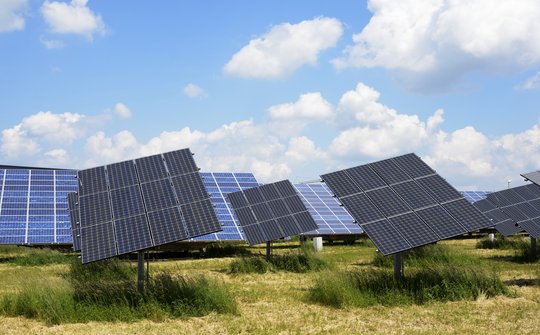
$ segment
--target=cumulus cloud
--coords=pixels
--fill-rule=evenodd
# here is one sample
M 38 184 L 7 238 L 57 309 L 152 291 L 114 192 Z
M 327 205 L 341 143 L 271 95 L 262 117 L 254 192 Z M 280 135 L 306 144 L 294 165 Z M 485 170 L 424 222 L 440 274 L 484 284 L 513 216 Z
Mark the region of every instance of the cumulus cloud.
M 185 95 L 191 98 L 198 98 L 207 96 L 207 93 L 199 86 L 195 84 L 191 83 L 189 83 L 184 87 L 183 91 Z
M 400 114 L 395 110 L 379 102 L 380 92 L 360 82 L 354 91 L 349 91 L 342 95 L 337 110 L 341 126 L 345 128 L 332 142 L 330 146 L 332 152 L 339 156 L 346 156 L 363 155 L 371 157 L 388 157 L 404 151 L 413 151 L 420 148 L 442 121 L 442 110 L 436 111 L 434 115 L 429 118 L 427 123 L 421 121 L 417 115 Z
M 16 158 L 22 155 L 27 155 L 29 156 L 34 155 L 39 152 L 40 149 L 38 143 L 34 139 L 27 137 L 27 130 L 25 130 L 21 124 L 20 124 L 10 128 L 2 130 L 2 141 L 0 146 L 0 150 L 6 159 L 11 159 Z
M 383 67 L 389 69 L 407 86 L 411 89 L 425 92 L 446 90 L 461 79 L 464 75 L 472 71 L 494 72 L 520 70 L 525 69 L 540 63 L 540 2 L 533 0 L 514 1 L 510 0 L 491 1 L 487 0 L 444 0 L 425 2 L 419 2 L 414 0 L 398 1 L 370 0 L 367 7 L 374 15 L 361 32 L 353 36 L 353 44 L 345 48 L 343 57 L 332 60 L 337 68 L 352 67 Z
M 57 40 L 52 40 L 42 37 L 41 36 L 40 41 L 47 49 L 57 49 L 62 48 L 66 45 L 65 44 L 63 41 Z
M 28 0 L 2 0 L 0 3 L 0 33 L 5 32 L 18 31 L 23 30 L 25 26 L 25 22 L 24 13 L 26 9 Z
M 69 34 L 82 35 L 92 42 L 94 33 L 104 35 L 106 30 L 105 25 L 100 15 L 93 12 L 87 5 L 88 0 L 73 0 L 69 3 L 45 0 L 41 8 L 41 13 L 51 32 L 59 34 Z
M 517 89 L 526 90 L 540 89 L 540 72 L 537 72 L 537 73 L 529 78 L 523 83 L 519 85 L 516 87 Z
M 124 104 L 122 103 L 117 103 L 114 108 L 114 110 L 115 114 L 124 119 L 131 118 L 132 114 L 131 110 Z
M 319 17 L 312 20 L 308 20 L 295 24 L 283 23 L 273 27 L 265 34 L 252 40 L 232 57 L 230 61 L 224 67 L 225 72 L 234 75 L 251 78 L 277 78 L 286 76 L 305 64 L 316 64 L 319 54 L 324 50 L 335 46 L 342 34 L 342 23 L 334 18 Z
M 299 137 L 295 137 L 290 139 L 288 145 L 287 151 L 285 152 L 285 156 L 290 159 L 301 162 L 312 160 L 324 160 L 328 158 L 328 156 L 325 152 L 318 148 L 312 140 L 305 136 L 301 136 Z

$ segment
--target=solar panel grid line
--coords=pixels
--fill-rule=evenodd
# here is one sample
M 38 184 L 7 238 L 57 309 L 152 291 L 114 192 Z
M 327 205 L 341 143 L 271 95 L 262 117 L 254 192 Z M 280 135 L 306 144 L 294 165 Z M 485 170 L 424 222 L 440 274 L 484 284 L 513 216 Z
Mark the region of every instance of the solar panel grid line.
M 28 232 L 29 226 L 29 222 L 28 218 L 30 213 L 30 199 L 31 181 L 31 170 L 29 170 L 28 175 L 29 175 L 28 182 L 28 187 L 27 192 L 28 196 L 27 198 L 26 221 L 26 225 L 24 243 L 27 244 L 28 242 L 28 236 L 29 230 Z
M 534 219 L 530 220 L 524 221 L 518 224 L 524 229 L 524 230 L 528 232 L 531 237 L 536 238 L 540 237 L 540 219 Z
M 310 203 L 307 199 L 306 194 L 305 194 L 299 189 L 298 185 L 295 185 L 295 186 L 303 201 L 307 208 L 309 206 L 315 213 L 322 217 L 319 213 L 318 209 Z M 318 193 L 314 190 L 310 184 L 304 184 L 309 189 L 313 196 L 317 197 L 317 198 L 320 202 L 324 204 L 324 206 L 327 210 L 331 211 L 333 215 L 337 217 L 337 216 L 331 208 L 323 201 Z M 306 234 L 314 233 L 318 233 L 321 229 L 321 226 L 318 222 L 317 224 L 319 228 L 315 231 L 311 232 L 307 232 Z M 332 233 L 336 233 L 335 232 L 334 228 L 328 225 L 328 229 L 330 229 Z M 351 231 L 347 228 L 348 232 L 350 232 Z M 351 220 L 352 222 L 352 217 Z
M 54 237 L 54 243 L 58 242 L 57 241 L 57 235 L 56 237 L 57 228 L 57 219 L 56 206 L 54 206 L 54 219 L 53 217 L 54 223 L 54 233 L 53 231 Z M 54 170 L 53 173 L 53 192 L 55 200 L 57 198 L 56 183 L 56 174 Z
M 435 175 L 436 171 L 434 170 L 416 155 L 413 153 L 395 157 L 393 157 L 392 160 L 398 166 L 407 174 L 413 179 L 426 176 Z
M 390 159 L 383 160 L 367 164 L 373 171 L 389 185 L 390 185 L 410 180 L 412 178 L 406 173 L 390 158 Z

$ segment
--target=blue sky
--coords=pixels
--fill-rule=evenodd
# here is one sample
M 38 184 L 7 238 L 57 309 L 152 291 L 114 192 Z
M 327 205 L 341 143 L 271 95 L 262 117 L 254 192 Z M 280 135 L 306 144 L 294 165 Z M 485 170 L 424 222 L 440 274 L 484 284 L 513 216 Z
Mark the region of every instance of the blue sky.
M 522 183 L 519 173 L 540 169 L 540 10 L 539 1 L 382 1 L 183 1 L 73 0 L 69 1 L 1 0 L 0 7 L 0 151 L 2 164 L 83 168 L 190 146 L 202 171 L 251 171 L 263 182 L 289 178 L 295 181 L 316 179 L 320 174 L 414 151 L 459 190 L 498 190 L 506 187 L 508 178 L 516 186 Z

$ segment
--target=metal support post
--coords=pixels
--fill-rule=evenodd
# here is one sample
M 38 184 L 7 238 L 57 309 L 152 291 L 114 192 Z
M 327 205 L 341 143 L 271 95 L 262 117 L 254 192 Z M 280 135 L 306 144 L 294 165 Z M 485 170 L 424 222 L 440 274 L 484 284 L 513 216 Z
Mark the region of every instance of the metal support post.
M 531 236 L 530 238 L 531 242 L 531 248 L 532 256 L 535 257 L 537 256 L 537 239 Z
M 269 260 L 270 260 L 271 256 L 271 243 L 272 242 L 268 241 L 266 243 L 266 259 Z
M 138 251 L 138 270 L 137 285 L 139 293 L 143 294 L 144 292 L 144 280 L 145 276 L 144 259 L 144 251 Z
M 394 254 L 394 278 L 399 281 L 402 280 L 404 271 L 403 255 L 402 251 L 398 253 Z

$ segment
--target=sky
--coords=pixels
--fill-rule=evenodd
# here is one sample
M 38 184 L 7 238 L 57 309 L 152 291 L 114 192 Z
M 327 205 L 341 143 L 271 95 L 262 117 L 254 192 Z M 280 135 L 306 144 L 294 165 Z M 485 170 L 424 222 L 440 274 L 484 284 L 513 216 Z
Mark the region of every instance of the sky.
M 81 169 L 183 148 L 190 147 L 201 170 L 217 172 L 253 172 L 260 182 L 272 182 L 287 178 L 295 182 L 317 180 L 320 174 L 414 152 L 459 190 L 495 191 L 525 183 L 519 173 L 540 170 L 540 2 L 536 0 L 459 0 L 409 1 L 235 0 L 134 1 L 130 0 L 0 0 L 0 164 Z

